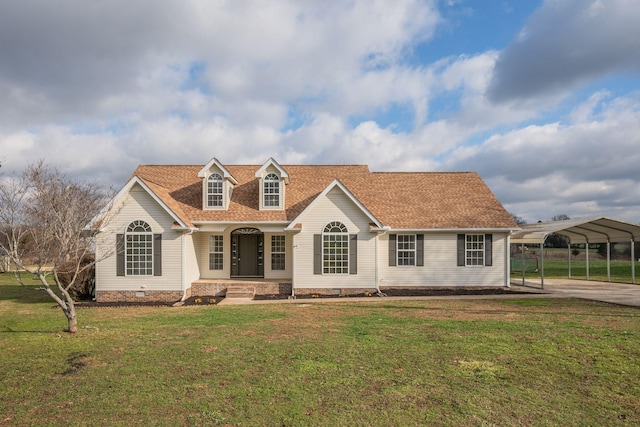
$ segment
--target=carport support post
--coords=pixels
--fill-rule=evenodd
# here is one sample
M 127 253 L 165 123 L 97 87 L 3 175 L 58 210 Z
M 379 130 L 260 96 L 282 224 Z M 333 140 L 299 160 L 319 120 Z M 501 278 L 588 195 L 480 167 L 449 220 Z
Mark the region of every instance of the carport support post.
M 572 277 L 571 266 L 571 245 L 572 244 L 568 243 L 568 277 L 569 279 Z
M 542 258 L 541 265 L 541 289 L 544 289 L 544 242 L 542 242 L 540 246 L 541 250 L 541 260 Z
M 587 281 L 590 280 L 589 275 L 589 242 L 587 241 L 585 245 L 586 251 L 586 279 Z
M 632 279 L 632 284 L 635 284 L 635 243 L 633 239 L 631 239 L 631 259 Z
M 607 240 L 607 272 L 608 282 L 611 282 L 610 262 L 610 242 L 611 241 Z
M 522 271 L 522 286 L 525 286 L 525 266 L 524 243 L 521 243 L 521 253 L 522 263 L 521 267 Z

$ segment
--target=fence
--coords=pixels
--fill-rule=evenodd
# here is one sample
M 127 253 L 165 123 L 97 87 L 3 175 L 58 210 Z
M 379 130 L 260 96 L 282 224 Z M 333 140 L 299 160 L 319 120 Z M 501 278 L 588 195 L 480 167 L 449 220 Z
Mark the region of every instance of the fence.
M 510 264 L 511 272 L 522 272 L 524 267 L 524 272 L 538 272 L 539 268 L 537 256 L 527 256 L 523 258 L 521 257 L 515 257 L 510 259 Z

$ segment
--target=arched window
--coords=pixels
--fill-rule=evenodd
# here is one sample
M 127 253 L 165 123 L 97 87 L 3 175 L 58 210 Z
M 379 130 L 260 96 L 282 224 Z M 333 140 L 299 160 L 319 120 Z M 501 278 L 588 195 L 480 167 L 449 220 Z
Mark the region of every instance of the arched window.
M 223 179 L 221 175 L 216 173 L 212 173 L 207 179 L 207 207 L 223 207 Z
M 263 182 L 263 207 L 280 207 L 280 179 L 275 173 L 270 173 L 264 177 Z
M 129 224 L 125 233 L 125 244 L 126 276 L 149 276 L 153 275 L 153 234 L 149 224 L 140 220 L 136 220 Z
M 327 224 L 324 228 L 322 235 L 322 256 L 323 274 L 349 274 L 349 234 L 346 226 L 340 222 L 334 221 Z

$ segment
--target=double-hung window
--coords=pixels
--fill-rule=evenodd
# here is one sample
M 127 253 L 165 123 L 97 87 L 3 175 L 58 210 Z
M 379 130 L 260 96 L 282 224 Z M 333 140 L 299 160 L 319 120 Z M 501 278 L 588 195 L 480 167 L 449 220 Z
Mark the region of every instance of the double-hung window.
M 485 264 L 484 260 L 485 248 L 485 234 L 466 234 L 465 255 L 465 266 L 484 266 Z
M 224 241 L 222 235 L 209 235 L 209 270 L 224 270 L 224 258 L 223 254 L 224 250 Z
M 275 235 L 271 237 L 271 270 L 285 270 L 285 236 L 281 235 Z
M 397 266 L 416 266 L 416 235 L 406 235 L 399 234 L 397 237 Z

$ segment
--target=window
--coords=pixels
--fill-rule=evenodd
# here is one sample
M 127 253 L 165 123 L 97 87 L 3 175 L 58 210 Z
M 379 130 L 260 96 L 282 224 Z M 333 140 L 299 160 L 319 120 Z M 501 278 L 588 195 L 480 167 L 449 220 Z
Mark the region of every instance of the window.
M 214 173 L 209 176 L 207 180 L 207 207 L 223 207 L 223 179 L 220 174 Z
M 397 235 L 397 266 L 416 266 L 416 235 L 403 235 L 399 234 L 401 235 Z
M 224 270 L 224 259 L 223 255 L 224 249 L 223 236 L 219 235 L 209 235 L 209 270 Z
M 275 174 L 271 173 L 266 175 L 263 181 L 263 207 L 280 207 L 280 178 Z
M 334 221 L 326 225 L 322 234 L 322 246 L 323 274 L 349 274 L 349 237 L 347 229 L 345 225 L 339 222 Z
M 138 220 L 130 223 L 125 232 L 125 254 L 126 276 L 149 276 L 153 275 L 153 234 L 150 226 L 146 222 Z
M 484 242 L 485 238 L 484 234 L 466 234 L 465 259 L 465 266 L 484 266 Z
M 271 237 L 271 270 L 285 270 L 285 236 L 280 235 L 276 235 Z

